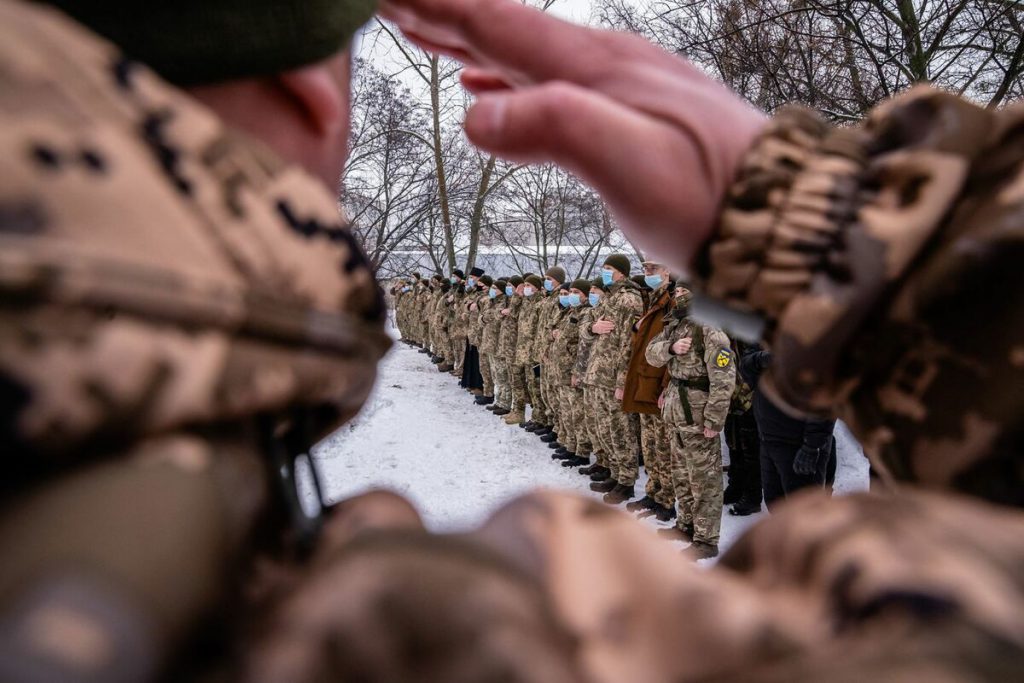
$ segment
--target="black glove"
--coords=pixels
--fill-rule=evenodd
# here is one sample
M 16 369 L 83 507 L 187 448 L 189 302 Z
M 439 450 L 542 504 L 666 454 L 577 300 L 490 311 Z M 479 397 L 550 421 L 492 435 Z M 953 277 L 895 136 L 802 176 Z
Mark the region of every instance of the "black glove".
M 814 474 L 818 471 L 818 467 L 823 457 L 827 457 L 830 452 L 830 448 L 817 448 L 803 444 L 796 454 L 793 461 L 793 469 L 795 473 L 804 476 L 809 476 Z

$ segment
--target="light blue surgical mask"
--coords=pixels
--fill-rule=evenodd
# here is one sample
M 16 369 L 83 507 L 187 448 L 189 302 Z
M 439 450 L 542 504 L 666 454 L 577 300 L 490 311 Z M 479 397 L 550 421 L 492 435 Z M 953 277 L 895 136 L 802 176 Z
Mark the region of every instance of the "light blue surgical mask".
M 588 295 L 588 300 L 591 306 L 597 306 L 600 301 L 600 295 L 592 293 Z
M 574 293 L 568 295 L 568 305 L 572 307 L 578 307 L 582 304 L 581 295 Z
M 404 292 L 408 292 L 411 291 L 411 287 L 407 286 L 406 286 L 402 288 L 403 293 Z
M 477 282 L 476 278 L 472 277 L 471 276 L 468 280 L 468 286 L 471 287 L 475 287 L 477 283 Z
M 506 296 L 510 296 L 509 297 L 513 296 L 514 292 L 514 287 L 510 286 L 506 286 L 505 291 Z
M 558 298 L 559 304 L 564 308 L 569 306 L 569 295 L 559 295 Z
M 450 277 L 450 284 L 455 285 L 459 284 L 458 283 L 458 278 L 454 276 Z
M 610 270 L 602 270 L 601 275 L 603 283 L 607 286 L 613 284 L 613 272 Z
M 492 299 L 496 298 L 498 293 L 497 290 L 493 288 L 489 290 L 488 295 L 490 299 Z
M 552 282 L 549 280 L 545 280 L 544 283 L 544 287 L 546 291 L 551 292 L 554 290 L 554 286 Z
M 644 279 L 646 284 L 653 289 L 657 289 L 663 282 L 663 277 L 659 274 L 654 275 L 645 275 Z

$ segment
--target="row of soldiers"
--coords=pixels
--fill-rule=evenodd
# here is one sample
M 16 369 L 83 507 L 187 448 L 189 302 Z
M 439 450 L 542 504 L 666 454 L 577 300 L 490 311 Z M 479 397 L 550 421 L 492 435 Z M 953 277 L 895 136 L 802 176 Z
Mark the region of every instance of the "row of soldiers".
M 611 504 L 626 503 L 629 510 L 676 524 L 660 531 L 665 536 L 691 542 L 698 558 L 717 555 L 724 495 L 720 436 L 731 410 L 748 411 L 750 392 L 738 377 L 730 340 L 721 330 L 699 324 L 687 317 L 691 291 L 658 262 L 643 262 L 644 274 L 631 277 L 631 263 L 624 254 L 612 254 L 605 259 L 598 278 L 567 281 L 565 269 L 555 265 L 541 276 L 532 273 L 495 279 L 475 267 L 467 277 L 457 268 L 447 280 L 438 274 L 427 280 L 415 273 L 392 288 L 397 325 L 405 342 L 429 354 L 440 370 L 459 376 L 476 401 L 511 425 L 518 425 L 547 442 L 565 467 L 575 466 Z M 635 485 L 642 465 L 648 474 L 645 496 L 635 501 Z M 480 386 L 467 380 L 479 366 Z

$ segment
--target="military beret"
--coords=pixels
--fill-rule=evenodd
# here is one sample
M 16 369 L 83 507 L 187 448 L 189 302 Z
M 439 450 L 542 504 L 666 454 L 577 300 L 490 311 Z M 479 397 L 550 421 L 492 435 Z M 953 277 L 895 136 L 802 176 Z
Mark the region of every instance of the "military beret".
M 619 253 L 613 253 L 606 258 L 603 264 L 605 266 L 609 266 L 626 276 L 630 275 L 631 267 L 629 259 L 626 255 Z
M 553 266 L 546 271 L 545 276 L 553 279 L 560 283 L 564 283 L 566 280 L 566 273 L 563 267 L 557 266 Z
M 592 285 L 590 280 L 584 278 L 580 278 L 575 280 L 571 283 L 571 288 L 579 290 L 585 293 L 588 293 Z
M 192 85 L 274 74 L 322 61 L 344 48 L 359 28 L 371 18 L 376 9 L 376 0 L 182 0 L 178 2 L 140 2 L 136 0 L 48 0 L 52 4 L 115 44 L 126 54 L 146 64 L 167 80 L 180 85 Z
M 488 275 L 481 275 L 479 278 L 479 282 L 483 284 L 489 288 L 493 283 L 493 278 Z
M 470 270 L 470 275 L 474 277 L 479 277 L 484 275 L 485 271 L 479 267 L 475 267 Z
M 523 277 L 516 275 L 511 276 L 513 277 L 508 278 L 508 282 L 515 287 L 517 287 L 522 284 L 524 281 Z
M 538 289 L 543 289 L 543 280 L 538 276 L 534 274 L 531 274 L 524 278 L 525 283 L 529 284 L 533 286 Z

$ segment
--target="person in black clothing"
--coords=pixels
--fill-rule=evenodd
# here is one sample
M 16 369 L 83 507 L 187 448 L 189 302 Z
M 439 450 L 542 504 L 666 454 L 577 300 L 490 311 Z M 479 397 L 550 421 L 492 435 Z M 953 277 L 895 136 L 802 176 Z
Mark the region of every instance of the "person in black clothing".
M 770 365 L 771 353 L 752 346 L 741 358 L 739 369 L 743 378 L 754 390 L 753 409 L 761 442 L 760 456 L 761 480 L 765 503 L 770 512 L 778 500 L 806 487 L 824 486 L 834 478 L 836 459 L 835 440 L 833 436 L 835 420 L 804 420 L 793 418 L 774 405 L 758 386 L 760 376 Z

